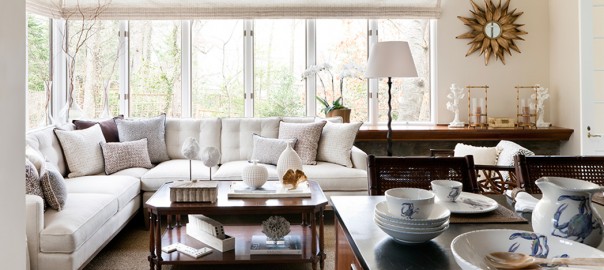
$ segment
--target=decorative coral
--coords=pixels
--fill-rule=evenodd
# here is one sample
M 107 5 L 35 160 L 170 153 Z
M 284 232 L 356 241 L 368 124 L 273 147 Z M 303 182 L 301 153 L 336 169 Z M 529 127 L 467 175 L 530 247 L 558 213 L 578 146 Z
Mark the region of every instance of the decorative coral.
M 276 241 L 285 237 L 290 231 L 290 224 L 284 217 L 280 216 L 271 216 L 266 220 L 261 223 L 263 228 L 262 232 L 271 240 Z

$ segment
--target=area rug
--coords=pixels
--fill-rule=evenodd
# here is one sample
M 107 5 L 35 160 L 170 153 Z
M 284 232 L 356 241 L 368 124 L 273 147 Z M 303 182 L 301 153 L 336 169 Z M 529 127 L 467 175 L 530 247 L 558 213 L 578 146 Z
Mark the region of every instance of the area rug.
M 150 269 L 149 263 L 147 259 L 149 252 L 148 244 L 149 242 L 149 231 L 145 229 L 142 223 L 142 217 L 137 216 L 83 269 L 87 270 L 110 269 L 112 270 L 129 269 Z M 333 225 L 333 214 L 329 212 L 325 216 L 325 249 L 327 257 L 325 261 L 325 269 L 335 269 L 335 229 Z M 247 265 L 243 268 L 247 270 L 275 270 L 279 269 L 298 270 L 303 270 L 312 269 L 311 264 L 307 263 L 306 264 L 286 265 Z M 162 269 L 174 270 L 205 269 L 227 270 L 242 269 L 242 265 L 236 266 L 198 266 L 180 267 L 162 266 Z M 263 217 L 257 217 L 255 218 L 249 218 L 251 222 L 261 221 Z M 292 223 L 297 222 L 296 217 L 287 217 Z

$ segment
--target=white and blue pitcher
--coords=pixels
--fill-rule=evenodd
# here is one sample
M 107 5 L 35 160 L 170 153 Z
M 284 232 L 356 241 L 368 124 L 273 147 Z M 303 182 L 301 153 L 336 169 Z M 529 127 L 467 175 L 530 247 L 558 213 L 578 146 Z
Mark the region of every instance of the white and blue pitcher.
M 603 192 L 604 188 L 596 184 L 581 180 L 569 178 L 555 177 L 542 177 L 535 182 L 543 194 L 542 198 L 537 204 L 532 214 L 532 223 L 533 231 L 545 235 L 552 235 L 583 243 L 596 248 L 602 240 L 603 236 L 603 225 L 601 217 L 592 205 L 592 194 L 599 192 Z

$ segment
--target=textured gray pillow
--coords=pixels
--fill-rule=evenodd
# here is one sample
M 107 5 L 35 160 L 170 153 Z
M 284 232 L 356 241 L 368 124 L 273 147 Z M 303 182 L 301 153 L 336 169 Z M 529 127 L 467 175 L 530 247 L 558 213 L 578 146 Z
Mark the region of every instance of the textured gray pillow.
M 46 203 L 49 207 L 58 211 L 61 211 L 65 205 L 67 198 L 67 191 L 64 178 L 63 177 L 58 170 L 58 169 L 49 163 L 46 163 L 43 167 L 41 176 L 40 181 L 44 194 L 44 198 Z
M 39 174 L 32 162 L 27 159 L 25 161 L 25 180 L 26 194 L 35 195 L 39 196 L 43 198 L 44 196 L 42 188 L 40 182 Z
M 68 176 L 71 178 L 81 176 L 98 174 L 102 172 L 104 167 L 102 154 L 99 144 L 101 142 L 106 142 L 99 124 L 96 124 L 91 127 L 86 129 L 80 130 L 67 131 L 58 129 L 53 129 L 60 143 L 70 172 Z
M 317 156 L 317 160 L 339 164 L 348 167 L 352 167 L 351 152 L 358 130 L 362 124 L 361 122 L 355 123 L 334 123 L 328 122 L 323 129 L 319 144 Z
M 147 147 L 148 143 L 146 138 L 140 140 L 128 142 L 116 143 L 100 143 L 104 159 L 105 167 L 105 173 L 108 175 L 124 169 L 136 167 L 148 168 L 152 167 Z
M 297 139 L 286 139 L 266 138 L 256 134 L 253 134 L 253 149 L 252 153 L 251 160 L 258 160 L 258 162 L 268 164 L 272 164 L 276 165 L 279 158 L 281 154 L 286 148 L 288 143 L 291 143 L 292 146 L 295 146 Z
M 117 126 L 120 142 L 133 141 L 147 138 L 149 156 L 152 163 L 158 163 L 169 160 L 165 139 L 165 126 L 166 118 L 165 114 L 153 118 L 132 120 L 133 119 L 115 119 Z
M 325 121 L 313 123 L 292 123 L 280 122 L 279 133 L 278 139 L 298 139 L 294 149 L 300 157 L 303 164 L 312 165 L 316 164 L 317 151 L 318 145 L 322 130 L 326 123 Z

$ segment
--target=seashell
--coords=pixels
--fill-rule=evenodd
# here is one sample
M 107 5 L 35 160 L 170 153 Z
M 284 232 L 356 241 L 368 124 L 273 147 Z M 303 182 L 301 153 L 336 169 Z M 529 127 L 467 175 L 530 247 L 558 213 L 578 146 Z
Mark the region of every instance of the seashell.
M 305 181 L 307 181 L 307 177 L 302 170 L 294 170 L 290 169 L 285 172 L 285 173 L 283 177 L 283 185 L 290 185 L 293 187 L 289 189 L 291 190 L 292 189 L 296 189 L 299 184 Z

